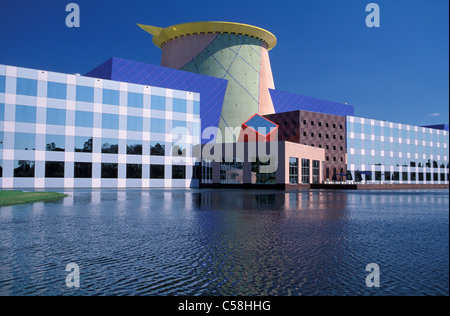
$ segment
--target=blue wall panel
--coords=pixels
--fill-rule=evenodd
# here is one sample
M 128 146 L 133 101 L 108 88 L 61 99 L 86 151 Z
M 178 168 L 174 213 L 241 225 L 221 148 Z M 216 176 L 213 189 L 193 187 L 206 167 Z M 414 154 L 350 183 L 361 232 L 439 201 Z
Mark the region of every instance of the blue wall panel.
M 204 129 L 211 126 L 218 127 L 224 98 L 228 82 L 227 80 L 192 73 L 140 62 L 114 57 L 104 63 L 93 70 L 86 74 L 86 76 L 151 86 L 195 92 L 200 94 L 200 111 L 202 123 L 202 134 Z

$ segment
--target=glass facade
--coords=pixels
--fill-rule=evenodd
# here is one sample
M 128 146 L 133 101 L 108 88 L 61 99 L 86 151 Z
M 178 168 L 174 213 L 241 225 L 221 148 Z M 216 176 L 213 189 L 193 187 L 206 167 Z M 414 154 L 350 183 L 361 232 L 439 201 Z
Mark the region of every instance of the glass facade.
M 243 184 L 243 163 L 236 161 L 235 157 L 231 162 L 227 162 L 224 158 L 220 166 L 220 183 L 225 184 Z
M 298 184 L 298 174 L 299 176 L 298 169 L 298 158 L 294 158 L 290 157 L 289 160 L 289 183 L 292 184 Z
M 147 89 L 141 85 L 93 78 L 76 75 L 69 75 L 0 65 L 0 189 L 15 188 L 76 187 L 189 187 L 199 185 L 192 178 L 196 158 L 192 157 L 192 150 L 186 150 L 200 143 L 199 93 L 159 88 Z M 182 127 L 187 138 L 183 141 L 182 156 L 174 159 L 171 146 L 180 132 L 172 133 L 172 128 Z M 5 95 L 17 95 L 17 103 L 5 100 Z M 166 149 L 167 140 L 170 147 Z
M 347 167 L 356 181 L 361 181 L 395 183 L 444 183 L 448 181 L 449 165 L 448 159 L 449 155 L 449 131 L 428 128 L 355 117 L 347 117 Z
M 310 182 L 310 160 L 308 159 L 302 159 L 302 184 L 309 184 Z

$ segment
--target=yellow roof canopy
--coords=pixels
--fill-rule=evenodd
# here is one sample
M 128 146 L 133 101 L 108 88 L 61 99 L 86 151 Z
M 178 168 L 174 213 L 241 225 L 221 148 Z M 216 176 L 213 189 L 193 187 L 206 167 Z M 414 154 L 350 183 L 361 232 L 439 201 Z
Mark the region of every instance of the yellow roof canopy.
M 267 49 L 269 50 L 275 47 L 277 43 L 276 37 L 271 33 L 261 28 L 245 24 L 228 22 L 194 22 L 190 23 L 187 23 L 175 25 L 164 28 L 139 24 L 137 25 L 147 32 L 153 35 L 153 43 L 160 48 L 167 42 L 173 39 L 183 36 L 196 34 L 217 33 L 224 33 L 245 35 L 259 39 L 267 44 Z

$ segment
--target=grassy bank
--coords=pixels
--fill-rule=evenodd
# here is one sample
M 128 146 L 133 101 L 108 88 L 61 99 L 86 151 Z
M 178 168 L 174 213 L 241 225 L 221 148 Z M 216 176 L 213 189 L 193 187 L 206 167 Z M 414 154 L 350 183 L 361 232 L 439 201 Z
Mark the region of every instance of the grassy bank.
M 42 202 L 51 201 L 63 198 L 67 196 L 67 195 L 61 193 L 53 192 L 31 192 L 0 190 L 0 207 L 5 206 L 38 202 Z

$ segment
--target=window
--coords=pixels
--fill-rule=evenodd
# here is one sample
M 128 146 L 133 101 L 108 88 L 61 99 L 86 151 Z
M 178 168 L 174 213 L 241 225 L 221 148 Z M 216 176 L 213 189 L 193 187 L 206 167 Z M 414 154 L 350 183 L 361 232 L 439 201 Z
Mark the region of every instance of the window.
M 322 126 L 322 122 L 319 121 L 318 124 L 319 127 Z
M 184 144 L 174 143 L 172 147 L 172 156 L 177 157 L 186 157 L 186 152 L 187 148 L 186 144 Z
M 294 158 L 290 157 L 289 160 L 289 183 L 294 184 L 298 184 L 298 158 Z
M 26 177 L 30 178 L 34 177 L 35 171 L 35 163 L 34 161 L 22 160 L 16 160 L 14 166 L 14 177 Z
M 32 96 L 37 96 L 37 80 L 21 78 L 17 78 L 17 88 L 16 93 L 21 95 Z
M 424 181 L 424 173 L 423 172 L 419 172 L 419 181 Z
M 152 95 L 151 100 L 151 109 L 156 110 L 165 111 L 166 107 L 165 102 L 166 104 L 166 99 L 165 97 Z
M 333 124 L 333 128 L 336 128 L 336 124 Z
M 178 121 L 174 120 L 172 123 L 172 127 L 174 131 L 177 128 L 186 128 L 186 122 L 184 121 Z M 182 132 L 184 131 L 177 131 L 177 133 Z
M 382 172 L 380 171 L 375 171 L 375 180 L 377 181 L 381 181 L 382 179 L 381 180 Z
M 116 163 L 102 163 L 101 166 L 101 178 L 118 178 L 118 164 Z
M 305 184 L 309 184 L 310 182 L 310 160 L 308 159 L 302 159 L 302 183 Z
M 0 76 L 0 93 L 5 93 L 6 83 L 6 77 L 4 76 Z
M 64 178 L 64 162 L 54 162 L 48 161 L 46 162 L 45 163 L 45 177 L 48 178 Z
M 314 137 L 315 136 L 314 133 L 311 133 L 311 137 Z
M 126 175 L 127 179 L 141 179 L 142 177 L 142 164 L 127 164 L 127 171 Z
M 400 173 L 398 172 L 394 172 L 393 175 L 393 180 L 395 181 L 399 181 L 400 179 Z
M 175 98 L 173 100 L 173 112 L 186 113 L 187 111 L 187 103 L 185 99 L 181 99 Z
M 36 123 L 36 107 L 19 105 L 16 105 L 16 114 L 15 112 L 16 118 L 16 122 L 32 123 Z
M 152 118 L 150 121 L 150 129 L 152 133 L 160 133 L 164 134 L 165 132 L 165 120 L 163 119 Z
M 15 133 L 15 147 L 13 147 L 17 150 L 35 150 L 35 138 L 36 138 L 35 134 L 25 133 Z
M 79 111 L 75 111 L 75 126 L 80 127 L 86 127 L 90 128 L 93 127 L 93 113 L 91 112 Z
M 75 137 L 74 151 L 77 152 L 92 153 L 93 143 L 93 139 L 88 137 L 80 136 L 76 136 L 78 137 Z
M 402 172 L 402 181 L 408 181 L 409 180 L 408 177 L 408 172 Z
M 107 154 L 118 154 L 118 147 L 119 147 L 118 143 L 119 143 L 117 139 L 107 138 L 103 138 L 102 141 L 102 147 L 101 152 Z
M 76 89 L 76 101 L 87 102 L 94 102 L 94 89 L 93 87 L 81 86 L 77 86 Z
M 307 123 L 307 121 L 305 120 L 303 120 L 303 125 L 306 125 Z
M 128 92 L 128 107 L 142 108 L 143 106 L 143 94 L 139 93 Z
M 306 132 L 305 132 L 303 132 L 303 136 L 305 136 L 306 138 L 307 134 Z
M 432 173 L 428 172 L 426 174 L 426 180 L 427 182 L 431 182 L 431 174 Z
M 411 172 L 410 175 L 410 180 L 412 181 L 416 181 L 417 179 L 417 174 L 415 172 Z
M 127 154 L 132 155 L 142 155 L 142 150 L 143 144 L 142 146 L 142 141 L 134 140 L 127 140 Z
M 312 183 L 317 184 L 320 182 L 320 161 L 314 160 L 312 162 Z
M 103 104 L 115 105 L 119 105 L 120 103 L 120 92 L 115 90 L 103 89 Z
M 438 179 L 439 174 L 437 173 L 433 173 L 433 181 L 439 181 L 439 177 Z
M 46 151 L 51 151 L 64 152 L 65 150 L 65 136 L 63 135 L 47 135 L 46 138 Z
M 4 121 L 4 117 L 5 105 L 2 103 L 0 103 L 0 121 Z
M 202 183 L 212 183 L 212 162 L 209 160 L 202 160 L 202 167 L 201 165 L 202 170 L 202 174 L 201 179 L 202 179 Z
M 177 165 L 173 165 L 172 168 L 172 179 L 186 179 L 186 166 Z
M 104 113 L 102 115 L 102 127 L 105 129 L 109 129 L 118 130 L 119 128 L 119 116 L 114 114 L 110 114 Z
M 314 126 L 314 121 L 311 121 L 311 126 Z
M 92 178 L 92 163 L 80 162 L 75 162 L 74 165 L 74 178 Z
M 165 166 L 163 165 L 150 165 L 150 178 L 153 179 L 164 179 L 165 177 Z
M 387 171 L 386 170 L 384 174 L 385 178 L 385 181 L 390 181 L 392 180 L 391 176 L 391 172 Z
M 336 135 L 333 135 L 333 139 L 336 139 Z
M 128 116 L 127 119 L 127 130 L 130 131 L 135 131 L 142 132 L 143 130 L 143 119 L 142 117 Z
M 270 173 L 271 159 L 275 159 L 273 158 L 270 159 L 266 162 L 261 162 L 259 158 L 257 158 L 256 162 L 252 162 L 251 164 L 252 176 L 252 183 L 261 184 L 276 184 L 276 171 Z
M 52 82 L 48 82 L 47 87 L 47 97 L 49 98 L 60 99 L 65 100 L 67 97 L 67 85 L 63 83 Z
M 47 124 L 57 125 L 61 125 L 62 126 L 66 125 L 66 110 L 61 109 L 47 108 L 46 113 L 47 111 L 46 116 Z
M 440 181 L 444 182 L 445 180 L 445 173 L 440 173 Z
M 223 184 L 242 184 L 243 182 L 243 163 L 241 162 L 237 162 L 235 157 L 232 162 L 226 162 L 224 157 L 223 160 L 221 164 L 220 165 L 220 182 Z
M 198 101 L 194 101 L 193 104 L 193 114 L 201 115 L 200 114 L 200 102 Z
M 157 156 L 165 156 L 165 144 L 162 142 L 156 142 L 154 141 L 150 143 L 150 155 Z

